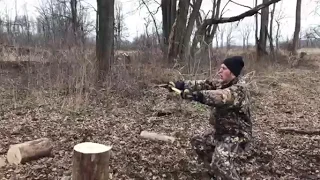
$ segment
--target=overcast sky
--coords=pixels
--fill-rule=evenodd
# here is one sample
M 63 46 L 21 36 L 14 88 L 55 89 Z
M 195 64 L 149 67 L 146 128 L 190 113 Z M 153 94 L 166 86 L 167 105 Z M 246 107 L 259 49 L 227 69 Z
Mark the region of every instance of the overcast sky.
M 128 35 L 127 39 L 131 40 L 139 34 L 144 33 L 145 22 L 144 17 L 145 19 L 148 15 L 147 11 L 144 7 L 138 11 L 139 0 L 117 0 L 123 4 L 123 12 L 125 16 L 125 22 L 128 29 L 126 33 Z M 286 18 L 281 21 L 282 25 L 281 30 L 281 34 L 284 40 L 288 37 L 291 38 L 294 30 L 295 16 L 295 12 L 296 0 L 283 0 L 276 4 L 276 12 L 275 16 L 277 16 L 280 9 L 282 9 Z M 42 2 L 47 0 L 0 0 L 0 1 L 4 2 L 4 6 L 1 2 L 0 12 L 4 15 L 6 7 L 11 14 L 14 15 L 14 2 L 16 1 L 18 5 L 18 13 L 20 14 L 24 13 L 23 7 L 26 6 L 27 7 L 27 11 L 31 16 L 35 16 L 37 12 L 35 8 L 37 6 Z M 313 13 L 316 8 L 316 0 L 302 0 L 302 19 L 301 21 L 302 31 L 309 27 L 320 23 L 320 18 Z M 230 3 L 226 6 L 224 17 L 233 16 L 244 12 L 249 9 L 232 3 Z M 202 8 L 204 12 L 208 12 L 212 6 L 212 0 L 203 0 Z M 254 6 L 254 0 L 233 0 L 244 5 L 252 7 Z M 247 18 L 238 25 L 248 24 L 253 27 L 255 26 L 254 17 Z M 96 0 L 83 0 L 88 4 L 86 5 L 96 8 Z M 239 36 L 239 30 L 235 30 L 234 36 L 237 37 L 235 40 L 237 44 L 242 42 Z M 161 10 L 160 8 L 156 16 L 158 25 L 161 25 Z M 149 7 L 153 12 L 159 7 L 155 3 Z M 92 9 L 90 16 L 91 20 L 95 20 L 95 11 Z M 222 5 L 223 7 L 228 0 L 222 0 Z M 258 0 L 259 5 L 263 0 Z M 150 24 L 150 28 L 151 26 L 154 24 Z M 251 39 L 253 43 L 253 37 Z M 254 32 L 250 33 L 253 35 Z M 156 0 L 159 2 L 161 0 Z

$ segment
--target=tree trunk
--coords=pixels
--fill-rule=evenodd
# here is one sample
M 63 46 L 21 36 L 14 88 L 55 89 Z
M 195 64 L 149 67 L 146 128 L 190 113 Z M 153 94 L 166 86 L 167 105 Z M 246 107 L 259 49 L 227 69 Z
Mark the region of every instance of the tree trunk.
M 275 56 L 274 46 L 273 41 L 273 24 L 275 9 L 276 5 L 274 2 L 273 7 L 273 8 L 271 12 L 270 19 L 271 17 L 270 21 L 270 25 L 269 36 L 270 50 L 271 55 L 272 53 L 273 59 L 274 61 L 276 57 Z
M 74 36 L 74 43 L 76 43 L 77 45 L 78 39 L 78 22 L 77 18 L 78 20 L 77 15 L 77 0 L 70 0 L 71 13 L 72 19 L 71 17 L 72 21 L 72 24 Z
M 249 48 L 249 42 L 250 32 L 249 32 L 246 37 L 246 46 L 248 50 Z
M 264 8 L 261 11 L 261 21 L 260 32 L 260 36 L 258 44 L 258 56 L 263 57 L 266 53 L 267 55 L 267 39 L 269 16 L 269 6 Z M 270 0 L 263 0 L 263 3 L 266 3 Z
M 186 31 L 186 27 L 188 16 L 188 12 L 190 1 L 191 0 L 185 0 L 183 1 L 179 1 L 179 7 L 176 20 L 175 20 L 174 24 L 170 33 L 169 39 L 168 56 L 169 64 L 174 62 L 174 59 L 177 58 L 180 53 L 182 49 L 183 43 L 183 39 Z
M 221 31 L 220 36 L 220 41 L 221 39 L 220 46 L 222 49 L 224 45 L 224 33 L 225 32 Z
M 51 153 L 52 148 L 53 148 L 51 140 L 47 138 L 36 139 L 38 140 L 29 141 L 19 144 L 11 145 L 7 153 L 7 159 L 10 165 L 11 164 L 16 164 L 16 165 L 27 162 L 33 160 L 40 159 L 38 158 L 49 156 Z
M 246 38 L 245 37 L 241 37 L 243 38 L 243 49 L 246 49 Z
M 218 34 L 215 35 L 216 43 L 216 49 L 219 49 L 219 43 Z
M 83 142 L 85 143 L 78 144 L 74 146 L 74 151 L 72 165 L 72 180 L 108 180 L 109 178 L 109 169 L 110 151 L 112 147 L 111 146 L 107 146 L 100 144 L 88 142 Z
M 113 61 L 114 49 L 114 0 L 97 0 L 97 6 L 98 22 L 98 26 L 97 24 L 98 29 L 96 45 L 96 54 L 98 62 L 98 68 L 97 66 L 98 72 L 98 80 L 100 81 L 104 81 L 108 72 L 110 71 L 111 65 Z
M 258 30 L 258 24 L 259 26 L 258 21 L 258 13 L 256 13 L 255 16 L 255 27 L 256 25 L 255 34 L 255 43 L 257 48 L 257 52 L 259 48 L 258 49 L 259 45 Z M 255 0 L 255 8 L 257 5 L 257 1 L 259 0 Z
M 218 27 L 218 24 L 215 24 L 211 26 L 207 29 L 207 33 L 205 37 L 205 41 L 207 45 L 211 45 L 212 42 L 215 34 L 216 34 L 216 31 Z M 212 18 L 218 19 L 220 15 L 220 10 L 221 0 L 215 0 L 214 2 L 212 14 Z
M 193 39 L 193 40 L 190 52 L 191 52 L 191 57 L 194 58 L 195 56 L 195 54 L 196 48 L 200 40 L 201 42 L 203 39 L 205 43 L 201 43 L 201 53 L 200 51 L 201 57 L 208 48 L 208 45 L 211 45 L 212 42 L 218 26 L 218 24 L 215 24 L 208 27 L 206 25 L 202 24 L 203 25 L 199 26 L 195 36 Z M 215 0 L 213 4 L 212 13 L 212 18 L 218 18 L 220 13 L 220 8 L 221 0 Z
M 279 49 L 279 43 L 280 29 L 280 22 L 278 21 L 276 21 L 277 25 L 276 38 L 276 49 L 277 53 Z
M 298 45 L 299 41 L 299 35 L 301 27 L 301 0 L 297 0 L 296 9 L 296 15 L 295 28 L 292 47 L 291 53 L 295 55 L 297 54 Z
M 168 45 L 169 43 L 169 36 L 172 29 L 173 24 L 176 18 L 176 5 L 177 1 L 175 0 L 162 0 L 161 3 L 162 15 L 163 41 L 165 45 Z
M 191 14 L 189 19 L 188 24 L 185 35 L 184 34 L 184 39 L 182 47 L 182 51 L 180 53 L 180 57 L 188 59 L 187 56 L 188 58 L 189 51 L 189 47 L 190 39 L 194 25 L 195 22 L 198 15 L 199 15 L 199 11 L 202 3 L 202 0 L 194 0 L 192 13 Z

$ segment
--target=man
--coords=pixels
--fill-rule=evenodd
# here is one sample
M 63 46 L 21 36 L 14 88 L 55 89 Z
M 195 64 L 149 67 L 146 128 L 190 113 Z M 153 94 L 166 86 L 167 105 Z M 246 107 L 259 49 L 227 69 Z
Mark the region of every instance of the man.
M 217 177 L 217 178 L 235 180 L 240 178 L 234 163 L 234 158 L 242 152 L 243 152 L 247 144 L 251 141 L 252 133 L 252 127 L 249 103 L 249 98 L 244 84 L 240 82 L 238 76 L 239 76 L 244 65 L 243 60 L 241 56 L 236 56 L 225 59 L 220 68 L 218 74 L 221 79 L 194 80 L 178 81 L 174 83 L 170 83 L 176 88 L 182 90 L 181 94 L 182 98 L 196 101 L 211 106 L 210 124 L 214 127 L 210 133 L 206 133 L 202 135 L 196 136 L 191 139 L 191 144 L 200 158 L 209 168 L 209 175 Z

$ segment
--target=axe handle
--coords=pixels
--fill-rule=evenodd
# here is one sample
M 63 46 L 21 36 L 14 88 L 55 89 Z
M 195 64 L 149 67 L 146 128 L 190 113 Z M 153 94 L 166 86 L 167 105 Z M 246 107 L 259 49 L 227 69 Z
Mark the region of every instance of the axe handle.
M 178 89 L 174 87 L 171 87 L 169 88 L 178 94 L 181 94 L 181 90 Z M 156 87 L 168 87 L 168 84 L 159 84 L 161 85 L 157 85 Z
M 170 88 L 178 94 L 181 94 L 181 90 L 178 89 L 174 87 L 172 87 Z

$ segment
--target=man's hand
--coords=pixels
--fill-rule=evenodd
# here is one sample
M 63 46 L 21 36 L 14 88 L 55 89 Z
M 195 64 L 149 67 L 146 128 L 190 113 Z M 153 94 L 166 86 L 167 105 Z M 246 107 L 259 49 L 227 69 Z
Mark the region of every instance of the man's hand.
M 181 91 L 181 97 L 184 99 L 193 99 L 193 93 L 188 89 L 184 89 L 186 90 Z
M 185 90 L 181 92 L 181 97 L 184 99 L 189 99 L 195 101 L 202 102 L 204 97 L 203 98 L 203 94 L 198 91 L 190 91 L 189 89 L 185 89 Z
M 172 87 L 176 88 L 180 90 L 184 90 L 185 89 L 185 85 L 184 81 L 180 80 L 175 82 L 171 81 L 168 83 L 168 87 Z

